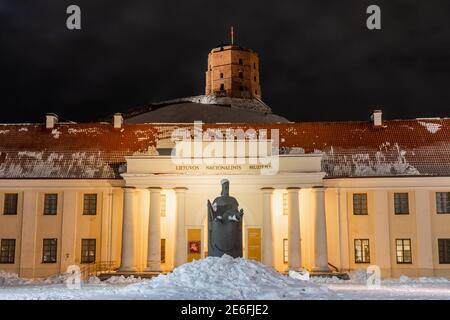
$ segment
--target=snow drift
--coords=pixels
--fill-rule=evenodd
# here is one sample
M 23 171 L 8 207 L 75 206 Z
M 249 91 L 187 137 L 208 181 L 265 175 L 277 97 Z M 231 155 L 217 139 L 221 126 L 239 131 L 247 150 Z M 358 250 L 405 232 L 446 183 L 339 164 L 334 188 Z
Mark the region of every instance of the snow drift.
M 138 291 L 142 294 L 142 298 L 165 299 L 316 299 L 327 298 L 330 294 L 326 288 L 319 285 L 285 276 L 258 262 L 239 258 L 235 259 L 227 255 L 220 257 L 211 257 L 185 264 L 174 269 L 172 273 L 165 275 L 160 275 L 150 280 L 128 286 L 122 290 Z

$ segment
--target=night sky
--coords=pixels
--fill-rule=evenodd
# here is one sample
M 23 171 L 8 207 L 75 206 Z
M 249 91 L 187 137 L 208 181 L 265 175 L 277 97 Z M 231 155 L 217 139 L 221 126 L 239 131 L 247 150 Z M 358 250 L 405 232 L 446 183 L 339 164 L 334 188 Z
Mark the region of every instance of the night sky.
M 234 24 L 237 44 L 258 51 L 261 61 L 261 79 L 263 100 L 277 113 L 293 121 L 367 120 L 372 109 L 382 108 L 385 118 L 450 117 L 450 0 L 397 0 L 381 1 L 351 0 L 231 1 L 193 0 L 174 2 L 166 0 L 125 1 L 83 0 L 0 0 L 0 122 L 42 122 L 46 112 L 56 112 L 62 120 L 93 121 L 112 113 L 167 99 L 203 94 L 208 51 L 219 44 L 229 42 L 229 27 Z M 82 12 L 82 31 L 71 31 L 66 28 L 66 7 L 71 4 L 80 5 Z M 380 5 L 382 13 L 382 30 L 371 31 L 366 28 L 366 7 L 371 4 Z

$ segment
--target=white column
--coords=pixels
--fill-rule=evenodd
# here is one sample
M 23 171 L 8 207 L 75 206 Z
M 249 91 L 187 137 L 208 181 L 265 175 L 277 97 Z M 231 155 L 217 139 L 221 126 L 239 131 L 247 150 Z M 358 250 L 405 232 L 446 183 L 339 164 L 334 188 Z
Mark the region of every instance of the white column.
M 274 249 L 272 218 L 272 199 L 274 188 L 262 188 L 263 204 L 263 250 L 262 262 L 266 265 L 270 267 L 274 267 Z
M 187 188 L 175 188 L 176 200 L 176 224 L 175 247 L 175 252 L 174 263 L 175 267 L 179 266 L 187 262 L 187 244 L 186 240 L 185 219 L 185 195 Z
M 147 266 L 146 271 L 157 272 L 161 272 L 161 242 L 160 229 L 161 221 L 160 217 L 161 205 L 161 188 L 153 187 L 149 189 L 150 197 L 150 201 L 148 233 L 148 243 Z
M 122 242 L 121 263 L 119 271 L 126 272 L 133 272 L 137 271 L 136 265 L 135 252 L 135 233 L 137 229 L 135 215 L 135 189 L 131 187 L 124 187 L 123 213 L 122 234 Z
M 300 226 L 299 203 L 299 192 L 300 188 L 293 187 L 295 188 L 287 188 L 288 196 L 288 260 L 289 270 L 299 270 L 301 267 L 301 261 Z
M 321 187 L 311 189 L 313 198 L 312 205 L 312 220 L 313 242 L 313 264 L 312 271 L 317 272 L 329 272 L 328 262 L 327 239 L 326 219 L 325 208 L 324 189 Z

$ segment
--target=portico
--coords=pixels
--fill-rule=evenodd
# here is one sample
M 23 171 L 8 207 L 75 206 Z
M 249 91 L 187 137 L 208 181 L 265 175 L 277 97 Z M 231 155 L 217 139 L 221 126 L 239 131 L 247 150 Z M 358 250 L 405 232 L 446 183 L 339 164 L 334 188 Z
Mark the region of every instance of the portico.
M 260 167 L 250 166 L 247 159 L 243 159 L 240 165 L 224 166 L 208 166 L 201 164 L 180 166 L 167 156 L 132 156 L 127 158 L 127 172 L 122 175 L 125 180 L 124 194 L 122 244 L 122 259 L 119 271 L 166 271 L 196 258 L 207 256 L 207 236 L 206 229 L 207 199 L 212 199 L 220 190 L 220 179 L 227 178 L 230 182 L 230 194 L 235 197 L 244 210 L 243 245 L 244 257 L 258 260 L 281 271 L 304 268 L 320 271 L 328 270 L 326 235 L 325 210 L 323 191 L 323 180 L 324 174 L 321 170 L 321 153 L 313 154 L 285 155 L 277 157 L 279 169 L 275 174 L 261 174 Z M 161 198 L 163 194 L 165 198 L 165 208 L 161 208 Z M 191 246 L 200 245 L 199 251 L 195 252 Z M 161 263 L 161 254 L 166 258 Z M 286 198 L 287 193 L 287 211 L 285 204 Z M 286 238 L 288 242 L 288 249 L 285 243 Z M 163 218 L 160 212 L 165 212 Z

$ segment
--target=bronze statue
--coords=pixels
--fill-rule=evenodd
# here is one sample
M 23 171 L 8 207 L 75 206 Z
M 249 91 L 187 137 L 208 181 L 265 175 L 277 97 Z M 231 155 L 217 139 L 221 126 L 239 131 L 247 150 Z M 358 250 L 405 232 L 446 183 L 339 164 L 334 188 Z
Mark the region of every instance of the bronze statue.
M 234 197 L 229 196 L 229 182 L 226 178 L 220 181 L 222 186 L 221 196 L 214 199 L 213 204 L 208 200 L 207 204 L 208 208 L 208 256 L 220 257 L 225 254 L 235 257 L 242 257 L 242 217 L 244 213 L 242 208 L 239 211 L 239 205 L 237 201 Z

